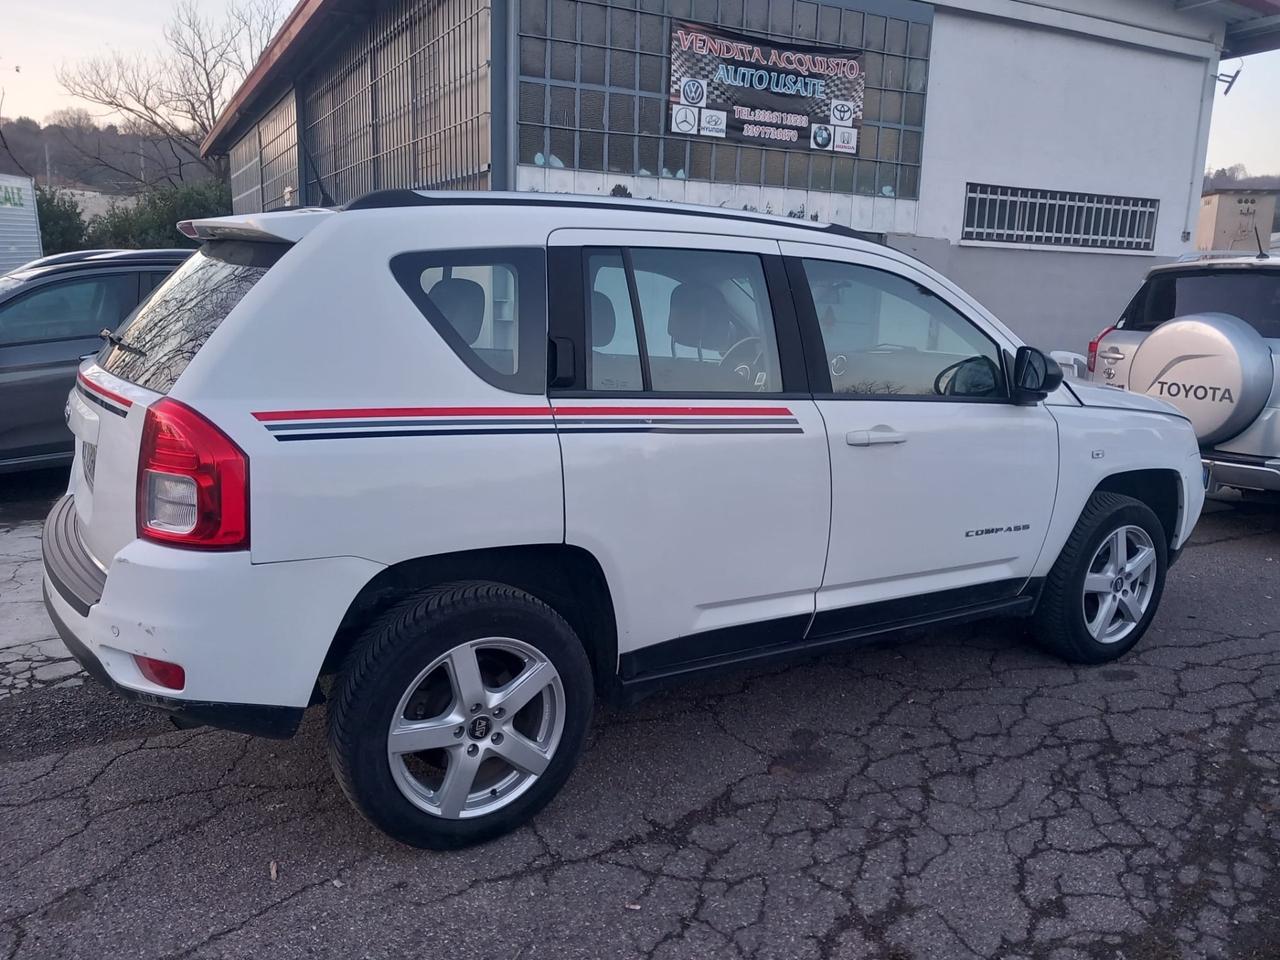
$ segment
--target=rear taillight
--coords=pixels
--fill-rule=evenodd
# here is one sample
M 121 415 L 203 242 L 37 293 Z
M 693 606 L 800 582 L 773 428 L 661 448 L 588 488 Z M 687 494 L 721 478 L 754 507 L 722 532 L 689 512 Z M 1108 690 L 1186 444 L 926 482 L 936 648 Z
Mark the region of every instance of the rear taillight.
M 137 529 L 139 538 L 171 545 L 197 549 L 229 550 L 249 547 L 248 484 L 248 459 L 245 453 L 219 429 L 191 408 L 165 397 L 147 409 L 143 429 L 137 481 Z
M 1096 367 L 1098 349 L 1101 342 L 1104 338 L 1117 328 L 1113 325 L 1106 328 L 1102 331 L 1092 340 L 1088 343 L 1087 360 L 1087 370 L 1092 373 Z

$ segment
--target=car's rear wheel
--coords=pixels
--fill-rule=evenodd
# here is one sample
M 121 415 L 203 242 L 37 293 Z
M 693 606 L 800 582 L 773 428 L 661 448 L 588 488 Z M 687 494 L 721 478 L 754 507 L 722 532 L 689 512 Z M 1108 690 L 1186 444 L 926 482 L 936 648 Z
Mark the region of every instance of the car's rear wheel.
M 1151 509 L 1136 499 L 1113 493 L 1094 493 L 1047 578 L 1036 614 L 1036 638 L 1043 646 L 1067 660 L 1082 663 L 1101 663 L 1121 657 L 1138 642 L 1152 621 L 1162 596 L 1168 556 L 1166 535 L 1159 520 Z
M 557 793 L 576 763 L 592 713 L 593 689 L 589 665 L 580 641 L 562 617 L 537 599 L 508 585 L 465 582 L 432 589 L 404 603 L 373 624 L 353 649 L 330 706 L 330 758 L 347 798 L 375 825 L 402 842 L 435 849 L 457 848 L 490 839 L 525 823 Z

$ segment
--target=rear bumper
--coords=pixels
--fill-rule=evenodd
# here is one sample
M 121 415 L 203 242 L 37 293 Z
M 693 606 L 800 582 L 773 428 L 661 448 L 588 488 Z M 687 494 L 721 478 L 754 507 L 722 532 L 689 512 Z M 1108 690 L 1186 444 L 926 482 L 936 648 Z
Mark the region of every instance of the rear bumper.
M 44 597 L 46 608 L 55 628 L 70 652 L 90 676 L 124 698 L 167 712 L 181 726 L 208 725 L 258 736 L 286 739 L 296 733 L 305 708 L 205 701 L 184 700 L 134 689 L 116 682 L 95 655 L 84 645 L 61 617 L 50 595 L 51 576 L 44 585 Z
M 1203 456 L 1203 465 L 1209 470 L 1208 489 L 1212 490 L 1222 486 L 1268 491 L 1280 491 L 1280 458 L 1273 458 L 1208 451 Z
M 95 564 L 80 539 L 72 496 L 56 503 L 44 527 L 45 606 L 63 641 L 91 675 L 126 697 L 166 711 L 180 721 L 208 724 L 266 736 L 283 737 L 292 734 L 311 699 L 322 662 L 350 601 L 383 566 L 357 558 L 333 558 L 254 565 L 247 552 L 206 553 L 172 548 L 136 540 L 119 550 L 105 572 Z M 158 686 L 142 675 L 133 655 L 155 657 L 183 666 L 187 686 L 177 691 Z

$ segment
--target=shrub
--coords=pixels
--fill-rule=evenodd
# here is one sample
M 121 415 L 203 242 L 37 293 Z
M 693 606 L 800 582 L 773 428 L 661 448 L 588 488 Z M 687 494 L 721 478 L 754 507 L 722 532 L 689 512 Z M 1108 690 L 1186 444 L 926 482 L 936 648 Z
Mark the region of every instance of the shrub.
M 36 198 L 42 246 L 45 256 L 80 249 L 84 243 L 86 229 L 77 201 L 69 190 L 36 185 Z
M 174 187 L 154 187 L 142 194 L 131 204 L 113 202 L 107 212 L 90 220 L 86 232 L 86 240 L 89 247 L 160 248 L 183 246 L 194 247 L 196 243 L 181 235 L 175 227 L 179 221 L 227 214 L 231 212 L 230 189 L 224 184 L 213 179 Z

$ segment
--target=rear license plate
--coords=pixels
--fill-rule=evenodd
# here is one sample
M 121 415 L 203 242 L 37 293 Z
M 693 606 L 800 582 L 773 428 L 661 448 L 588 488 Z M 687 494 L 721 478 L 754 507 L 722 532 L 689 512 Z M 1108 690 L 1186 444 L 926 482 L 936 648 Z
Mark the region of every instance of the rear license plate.
M 96 461 L 96 444 L 81 441 L 81 457 L 84 477 L 89 492 L 93 490 Z

